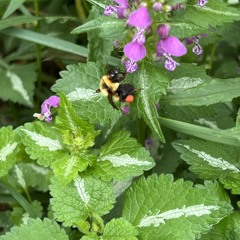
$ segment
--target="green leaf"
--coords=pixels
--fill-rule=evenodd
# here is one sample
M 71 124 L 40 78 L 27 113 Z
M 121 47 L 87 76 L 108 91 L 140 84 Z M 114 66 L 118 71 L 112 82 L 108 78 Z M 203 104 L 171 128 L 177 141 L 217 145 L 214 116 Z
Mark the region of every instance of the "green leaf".
M 168 89 L 169 94 L 160 100 L 165 104 L 169 104 L 179 106 L 184 106 L 188 105 L 193 106 L 199 106 L 208 105 L 216 103 L 230 101 L 234 98 L 239 96 L 240 78 L 218 79 L 207 76 L 203 67 L 198 67 L 193 65 L 187 64 L 181 64 L 181 67 L 177 68 L 174 72 L 170 73 L 171 83 L 170 87 Z
M 81 119 L 82 118 L 78 117 L 72 105 L 63 94 L 61 94 L 60 99 L 61 99 L 58 111 L 58 115 L 56 118 L 56 124 L 59 129 L 59 131 L 63 133 L 67 131 L 66 130 L 70 132 L 68 138 L 72 138 L 73 139 L 69 140 L 71 145 L 75 145 L 72 147 L 76 147 L 76 151 L 77 150 L 81 151 L 82 149 L 86 149 L 93 146 L 95 137 L 99 134 L 99 131 L 94 131 L 94 126 L 90 123 Z
M 172 144 L 176 150 L 181 153 L 181 158 L 185 161 L 190 165 L 191 165 L 190 170 L 199 175 L 200 178 L 213 180 L 218 179 L 223 184 L 225 188 L 230 189 L 235 194 L 240 194 L 240 167 L 239 163 L 240 153 L 240 148 L 238 147 L 228 146 L 211 142 L 198 140 L 191 140 L 189 141 L 176 141 Z
M 19 141 L 16 137 L 16 135 L 11 126 L 7 126 L 9 127 L 4 127 L 0 128 L 0 177 L 2 177 L 8 173 L 9 169 L 11 169 L 14 164 L 18 158 L 17 153 L 18 155 L 19 149 Z
M 11 215 L 12 211 L 8 210 L 6 211 L 1 212 L 0 217 L 0 221 L 1 231 L 0 235 L 4 235 L 6 232 L 10 231 L 10 228 L 13 227 L 14 224 L 11 218 Z
M 58 131 L 52 127 L 52 125 L 48 123 L 36 121 L 38 122 L 28 123 L 18 129 L 18 133 L 20 134 L 22 142 L 26 147 L 26 151 L 32 159 L 37 159 L 39 164 L 46 167 L 51 165 L 53 162 L 62 157 L 64 157 L 64 155 L 69 153 L 65 152 L 61 137 Z
M 96 64 L 89 62 L 87 64 L 69 65 L 67 66 L 67 70 L 60 73 L 61 77 L 52 88 L 52 90 L 59 93 L 63 92 L 67 96 L 68 100 L 72 102 L 72 104 L 75 109 L 77 114 L 83 119 L 87 120 L 91 123 L 96 123 L 104 125 L 108 123 L 113 123 L 121 116 L 121 112 L 114 109 L 112 107 L 108 102 L 108 99 L 100 93 L 96 93 L 96 91 L 99 87 L 100 80 L 103 75 L 103 70 L 99 68 Z
M 183 122 L 170 119 L 162 118 L 160 118 L 160 122 L 163 126 L 167 127 L 176 131 L 207 140 L 216 142 L 235 146 L 239 146 L 240 144 L 240 129 L 236 127 L 237 128 L 232 128 L 224 130 L 218 129 L 213 129 L 196 125 Z
M 138 115 L 143 118 L 146 123 L 156 134 L 159 137 L 160 141 L 164 142 L 164 138 L 159 122 L 158 118 L 159 118 L 157 110 L 156 105 L 159 101 L 160 97 L 164 94 L 166 94 L 166 89 L 168 85 L 168 78 L 164 75 L 162 71 L 148 63 L 144 63 L 134 76 L 133 75 L 133 80 L 135 84 L 135 88 L 138 90 L 136 96 L 136 106 Z
M 93 170 L 93 175 L 98 176 L 105 180 L 111 180 L 112 178 L 116 180 L 125 180 L 129 179 L 134 176 L 138 176 L 142 174 L 144 170 L 149 170 L 155 165 L 154 161 L 147 151 L 136 141 L 136 139 L 130 137 L 128 132 L 124 131 L 120 131 L 114 133 L 107 142 L 101 149 L 100 155 L 96 164 Z
M 113 219 L 109 222 L 106 225 L 104 229 L 103 235 L 103 239 L 108 240 L 137 240 L 138 231 L 137 230 L 133 225 L 123 218 L 118 218 L 120 219 Z
M 214 27 L 222 25 L 226 22 L 233 22 L 234 20 L 238 20 L 240 19 L 240 15 L 239 10 L 233 7 L 229 7 L 226 3 L 218 0 L 212 0 L 207 3 L 204 7 L 199 7 L 197 6 L 197 2 L 194 0 L 190 0 L 192 1 L 188 1 L 188 4 L 186 8 L 186 11 L 174 11 L 173 16 L 173 18 L 172 18 L 174 22 L 178 22 L 178 20 L 185 22 L 191 22 L 200 27 L 207 29 L 210 27 L 208 26 Z
M 50 186 L 50 193 L 53 197 L 51 200 L 52 208 L 54 211 L 54 215 L 59 221 L 64 222 L 64 225 L 68 226 L 77 225 L 81 220 L 85 220 L 93 213 L 101 215 L 108 213 L 111 208 L 114 201 L 111 184 L 97 179 L 92 176 L 82 177 L 77 178 L 74 182 L 64 186 L 58 181 L 54 180 Z
M 4 89 L 4 91 L 1 91 L 0 96 L 3 100 L 7 101 L 8 100 L 29 106 L 33 106 L 33 96 L 34 84 L 36 80 L 37 76 L 35 70 L 35 66 L 32 64 L 28 64 L 26 65 L 11 65 L 7 70 L 0 68 L 1 79 L 0 82 L 0 89 Z
M 95 18 L 78 27 L 74 29 L 71 33 L 76 34 L 86 32 L 100 30 L 99 35 L 101 38 L 114 40 L 115 39 L 119 39 L 124 32 L 125 30 L 125 21 L 122 20 L 122 19 L 111 17 L 105 16 L 102 16 Z
M 142 178 L 129 189 L 126 193 L 126 199 L 124 204 L 123 215 L 128 221 L 138 228 L 139 232 L 139 239 L 149 240 L 147 239 L 155 240 L 176 239 L 183 240 L 190 239 L 194 240 L 198 236 L 210 230 L 212 225 L 218 223 L 220 219 L 221 219 L 231 212 L 232 208 L 230 204 L 223 197 L 218 184 L 208 183 L 204 186 L 200 185 L 193 187 L 191 182 L 180 179 L 174 182 L 172 175 L 152 175 L 146 179 Z
M 161 112 L 161 116 L 168 118 L 191 123 L 198 121 L 200 122 L 204 120 L 203 119 L 208 117 L 212 117 L 216 114 L 211 106 L 174 106 L 166 104 L 161 104 L 160 110 Z M 212 125 L 214 125 L 213 122 Z
M 11 2 L 9 4 L 7 9 L 4 14 L 2 18 L 3 18 L 3 19 L 8 17 L 10 15 L 17 9 L 26 1 L 24 0 L 11 0 Z
M 6 235 L 0 237 L 0 240 L 40 240 L 44 239 L 53 240 L 59 239 L 57 240 L 68 240 L 68 237 L 65 232 L 63 228 L 62 230 L 57 223 L 52 221 L 52 220 L 45 218 L 43 221 L 39 219 L 29 219 L 28 223 L 27 224 L 23 224 L 19 227 L 13 227 L 10 232 L 6 233 Z
M 32 16 L 15 16 L 17 17 L 12 17 L 7 19 L 1 20 L 0 21 L 0 30 L 13 26 L 18 25 L 29 23 L 33 23 L 40 19 L 41 18 L 39 18 Z
M 79 154 L 67 155 L 55 161 L 52 165 L 53 170 L 56 177 L 58 181 L 65 185 L 69 183 L 77 178 L 79 172 L 83 172 L 88 166 L 93 164 L 91 162 L 96 161 L 96 157 L 87 153 L 85 154 Z
M 89 48 L 88 60 L 93 62 L 100 63 L 105 66 L 106 64 L 110 64 L 110 62 L 107 62 L 107 56 L 111 56 L 110 55 L 113 50 L 114 45 L 113 44 L 113 40 L 111 39 L 100 38 L 101 32 L 100 30 L 95 30 L 93 31 L 88 32 L 88 50 Z M 89 13 L 88 21 L 93 21 L 97 18 L 102 16 L 97 7 L 93 6 L 90 12 Z M 119 61 L 118 65 L 121 62 Z
M 215 240 L 213 239 L 222 240 L 235 240 L 240 239 L 240 216 L 239 212 L 234 212 L 236 213 L 233 213 L 223 219 L 216 225 L 205 235 L 204 235 L 199 239 L 204 240 Z
M 31 187 L 34 188 L 39 191 L 47 192 L 48 190 L 49 181 L 50 177 L 52 174 L 50 170 L 33 163 L 18 163 L 13 169 L 9 177 L 13 185 L 18 185 L 18 181 L 16 172 L 15 167 L 17 166 L 22 173 L 22 175 L 27 187 Z

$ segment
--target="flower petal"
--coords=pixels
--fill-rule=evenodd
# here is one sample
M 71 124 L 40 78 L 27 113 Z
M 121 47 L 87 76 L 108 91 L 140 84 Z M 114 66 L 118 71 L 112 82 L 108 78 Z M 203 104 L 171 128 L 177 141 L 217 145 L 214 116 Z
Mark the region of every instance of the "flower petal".
M 173 36 L 169 36 L 168 38 L 161 40 L 162 42 L 162 46 L 165 50 L 165 52 L 173 56 L 180 57 L 186 54 L 187 52 L 187 50 L 185 46 L 178 38 Z
M 124 47 L 124 52 L 127 58 L 132 59 L 130 60 L 138 61 L 142 59 L 146 56 L 146 49 L 144 45 L 142 44 L 137 43 L 139 42 L 131 42 L 127 44 Z
M 128 8 L 129 7 L 128 0 L 112 0 L 115 2 L 119 4 L 119 6 L 123 7 L 124 8 Z
M 130 14 L 129 18 L 127 22 L 129 25 L 144 29 L 148 28 L 152 23 L 152 20 L 148 11 L 147 7 L 140 7 L 140 8 Z

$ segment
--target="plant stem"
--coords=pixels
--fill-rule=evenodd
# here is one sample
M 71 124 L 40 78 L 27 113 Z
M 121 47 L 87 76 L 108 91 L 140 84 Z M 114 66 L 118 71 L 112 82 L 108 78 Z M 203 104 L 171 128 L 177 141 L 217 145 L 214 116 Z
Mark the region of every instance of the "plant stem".
M 37 86 L 39 91 L 41 91 L 42 85 L 42 61 L 41 46 L 40 44 L 36 44 L 36 59 L 38 75 L 38 79 Z M 36 17 L 39 17 L 39 2 L 38 0 L 34 0 L 35 14 Z M 40 32 L 41 26 L 39 21 L 37 21 L 35 29 L 36 32 Z
M 26 199 L 19 193 L 17 191 L 6 179 L 2 178 L 0 182 L 0 186 L 1 186 L 7 189 L 17 202 L 29 213 L 30 217 L 35 218 L 37 217 L 37 215 L 32 207 Z

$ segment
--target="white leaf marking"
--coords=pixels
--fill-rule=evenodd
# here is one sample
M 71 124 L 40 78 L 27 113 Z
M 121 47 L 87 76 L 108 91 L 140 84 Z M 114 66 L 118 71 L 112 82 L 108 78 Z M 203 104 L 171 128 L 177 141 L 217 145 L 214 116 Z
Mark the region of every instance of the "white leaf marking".
M 187 77 L 183 77 L 178 79 L 173 79 L 171 82 L 171 86 L 168 87 L 168 91 L 172 93 L 176 93 L 188 90 L 189 89 L 196 87 L 204 82 L 204 80 L 200 78 L 193 78 Z
M 6 146 L 1 149 L 0 150 L 0 161 L 6 161 L 8 155 L 9 155 L 14 151 L 18 144 L 17 142 L 12 142 L 14 143 L 8 143 Z
M 94 98 L 99 98 L 99 94 L 95 93 L 97 92 L 91 89 L 77 88 L 75 90 L 67 94 L 67 97 L 69 101 L 87 100 L 89 101 L 90 100 Z
M 49 169 L 38 166 L 34 164 L 29 164 L 30 167 L 37 173 L 43 175 L 47 175 L 49 173 Z
M 31 103 L 30 99 L 26 90 L 24 89 L 22 80 L 19 76 L 12 72 L 8 71 L 7 72 L 6 76 L 10 79 L 13 89 L 14 90 L 18 92 L 27 103 L 31 105 Z
M 73 156 L 71 156 L 71 158 L 67 160 L 67 163 L 66 168 L 64 174 L 65 178 L 66 177 L 72 173 L 72 170 L 75 165 L 76 161 L 77 158 Z
M 85 189 L 85 186 L 84 179 L 83 179 L 79 177 L 79 178 L 76 179 L 74 183 L 74 184 L 77 189 L 79 195 L 82 200 L 85 204 L 88 204 L 90 200 L 90 196 L 88 194 Z
M 187 207 L 183 206 L 184 207 L 180 209 L 178 208 L 161 213 L 158 212 L 154 215 L 148 216 L 144 216 L 141 220 L 138 226 L 139 227 L 147 227 L 151 225 L 155 226 L 153 227 L 157 227 L 161 224 L 165 224 L 165 220 L 174 219 L 182 217 L 182 216 L 187 217 L 192 216 L 196 216 L 198 217 L 204 215 L 211 214 L 211 210 L 217 210 L 221 207 L 212 205 L 205 206 L 204 204 L 199 204 L 201 205 L 195 205 Z
M 15 165 L 15 169 L 16 175 L 18 180 L 17 180 L 20 185 L 25 189 L 26 189 L 26 184 L 25 180 L 23 176 L 22 170 L 17 166 L 19 165 Z
M 148 161 L 139 161 L 138 159 L 134 158 L 127 154 L 122 154 L 124 155 L 112 155 L 104 156 L 99 159 L 101 161 L 110 161 L 114 167 L 127 166 L 131 165 L 144 166 L 148 166 L 152 165 L 152 163 Z
M 188 145 L 184 145 L 180 144 L 184 147 L 194 153 L 198 155 L 197 156 L 210 164 L 211 166 L 223 169 L 224 170 L 231 170 L 235 172 L 239 172 L 239 169 L 237 168 L 233 165 L 228 162 L 220 157 L 221 158 L 217 158 L 213 157 L 209 154 L 205 152 L 190 148 L 190 146 Z
M 30 131 L 26 129 L 20 129 L 25 132 L 26 132 L 27 135 L 38 145 L 42 147 L 46 147 L 50 150 L 48 151 L 55 151 L 63 149 L 63 148 L 59 141 L 58 140 L 54 140 L 50 138 L 44 136 L 35 132 Z

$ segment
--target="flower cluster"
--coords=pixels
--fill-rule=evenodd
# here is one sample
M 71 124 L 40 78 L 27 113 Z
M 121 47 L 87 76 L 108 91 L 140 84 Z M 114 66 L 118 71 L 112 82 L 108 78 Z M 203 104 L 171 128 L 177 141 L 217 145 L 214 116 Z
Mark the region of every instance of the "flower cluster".
M 34 115 L 33 116 L 38 118 L 40 120 L 45 120 L 47 122 L 51 122 L 52 120 L 51 112 L 51 108 L 53 107 L 55 108 L 59 106 L 60 98 L 56 96 L 50 96 L 48 99 L 44 100 L 44 101 L 41 106 L 41 113 L 34 113 Z
M 152 2 L 152 9 L 149 8 L 146 3 L 138 3 L 141 1 L 132 1 L 130 5 L 129 0 L 112 0 L 115 4 L 105 7 L 104 14 L 108 16 L 114 14 L 121 18 L 126 19 L 126 26 L 133 32 L 133 36 L 130 42 L 126 43 L 124 47 L 123 46 L 124 55 L 122 62 L 125 66 L 127 72 L 132 73 L 138 69 L 138 62 L 145 58 L 147 56 L 146 41 L 147 36 L 154 34 L 153 28 L 157 26 L 153 24 L 153 19 L 156 19 L 157 14 L 161 13 L 166 16 L 170 11 L 185 10 L 187 6 L 183 3 L 178 3 L 172 6 L 169 5 L 165 2 L 156 0 Z M 159 24 L 157 27 L 156 32 L 159 37 L 156 47 L 155 60 L 163 62 L 166 69 L 173 72 L 179 64 L 174 58 L 183 56 L 187 53 L 187 49 L 183 43 L 175 36 L 170 36 L 170 25 L 166 24 Z M 199 36 L 195 36 L 184 41 L 185 44 L 189 44 L 194 43 L 193 52 L 198 55 L 202 53 L 202 49 L 198 42 L 200 37 Z M 207 2 L 207 0 L 198 0 L 197 5 L 203 7 Z M 121 45 L 119 41 L 115 41 L 115 46 L 119 46 Z
M 194 47 L 192 49 L 193 53 L 197 55 L 201 55 L 203 51 L 202 48 L 199 43 L 200 38 L 209 36 L 206 34 L 199 34 L 199 35 L 188 38 L 187 38 L 184 40 L 187 45 L 194 44 Z

